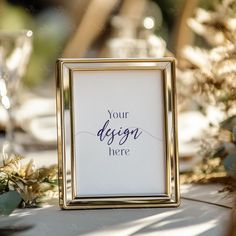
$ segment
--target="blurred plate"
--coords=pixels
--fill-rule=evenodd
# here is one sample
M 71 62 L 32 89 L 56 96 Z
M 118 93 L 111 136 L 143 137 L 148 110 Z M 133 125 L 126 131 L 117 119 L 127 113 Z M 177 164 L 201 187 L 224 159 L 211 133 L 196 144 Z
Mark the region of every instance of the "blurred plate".
M 47 145 L 55 144 L 57 140 L 56 123 L 56 117 L 54 116 L 47 116 L 49 117 L 44 117 L 34 118 L 31 120 L 29 122 L 26 128 L 26 129 L 30 135 L 31 135 L 38 141 L 42 143 L 49 144 Z
M 55 99 L 51 98 L 31 98 L 24 102 L 21 106 L 17 111 L 16 113 L 16 117 L 17 123 L 22 124 L 27 120 L 29 120 L 36 117 L 53 115 L 54 117 L 56 113 L 56 103 Z
M 19 109 L 16 114 L 16 120 L 18 125 L 35 139 L 35 141 L 40 143 L 49 145 L 56 144 L 57 139 L 56 128 L 56 108 L 55 99 L 51 98 L 32 98 L 23 103 Z

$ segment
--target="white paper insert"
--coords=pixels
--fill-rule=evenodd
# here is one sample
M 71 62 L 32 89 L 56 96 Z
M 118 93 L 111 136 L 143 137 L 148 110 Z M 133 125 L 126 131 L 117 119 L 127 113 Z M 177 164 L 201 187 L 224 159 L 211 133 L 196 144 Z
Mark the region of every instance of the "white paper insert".
M 164 109 L 162 77 L 161 72 L 157 70 L 118 70 L 116 71 L 76 71 L 73 75 L 74 142 L 75 144 L 75 165 L 77 196 L 82 197 L 105 196 L 130 196 L 153 195 L 165 193 L 166 179 L 165 145 L 164 136 Z

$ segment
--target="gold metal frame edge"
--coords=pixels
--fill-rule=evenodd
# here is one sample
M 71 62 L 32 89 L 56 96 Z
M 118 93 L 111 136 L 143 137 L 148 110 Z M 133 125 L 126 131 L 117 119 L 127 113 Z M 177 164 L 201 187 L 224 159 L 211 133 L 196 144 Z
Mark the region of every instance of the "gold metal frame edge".
M 58 170 L 59 192 L 59 204 L 62 209 L 90 209 L 101 208 L 105 209 L 110 208 L 129 208 L 152 207 L 175 207 L 179 206 L 180 202 L 179 180 L 178 169 L 179 171 L 178 162 L 178 141 L 177 137 L 178 133 L 177 126 L 177 107 L 175 67 L 175 58 L 153 59 L 71 59 L 73 58 L 67 59 L 58 58 L 56 65 L 56 85 L 57 91 L 56 95 L 57 101 L 56 105 L 57 107 L 57 122 L 58 144 Z M 173 135 L 173 143 L 170 145 L 173 145 L 173 160 L 174 164 L 173 168 L 174 168 L 173 174 L 174 180 L 174 200 L 170 198 L 168 193 L 167 195 L 169 198 L 163 199 L 157 198 L 155 203 L 147 199 L 151 196 L 145 196 L 144 199 L 139 197 L 131 197 L 127 199 L 126 197 L 120 197 L 105 198 L 106 202 L 101 205 L 92 203 L 92 201 L 88 202 L 87 201 L 87 205 L 81 205 L 81 199 L 76 199 L 74 192 L 73 195 L 72 200 L 67 200 L 66 191 L 67 193 L 66 186 L 65 159 L 65 151 L 63 123 L 64 121 L 63 113 L 64 111 L 62 82 L 63 84 L 63 66 L 67 63 L 95 63 L 112 62 L 116 63 L 125 62 L 165 62 L 170 63 L 171 69 L 171 90 L 172 88 L 171 96 L 172 112 L 173 132 L 170 134 Z M 145 66 L 145 70 L 156 69 L 162 70 L 165 74 L 165 68 L 159 67 Z M 118 204 L 113 204 L 114 200 L 119 203 L 124 198 L 128 201 Z M 98 198 L 102 203 L 104 200 L 104 198 L 98 197 Z M 137 69 L 141 67 L 136 66 L 132 69 Z M 139 203 L 131 203 L 134 201 L 139 201 Z M 133 67 L 128 66 L 128 70 Z M 104 71 L 104 67 L 99 69 Z M 78 69 L 71 69 L 76 71 Z M 144 203 L 141 201 L 147 201 Z M 170 187 L 168 185 L 168 190 Z M 76 203 L 78 205 L 73 205 Z M 153 198 L 154 196 L 150 197 Z

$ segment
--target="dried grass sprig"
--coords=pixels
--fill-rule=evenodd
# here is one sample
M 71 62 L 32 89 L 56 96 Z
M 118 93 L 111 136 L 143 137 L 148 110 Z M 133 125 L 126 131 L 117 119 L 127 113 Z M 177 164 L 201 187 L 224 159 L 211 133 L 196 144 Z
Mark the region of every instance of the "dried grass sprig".
M 33 159 L 26 164 L 22 164 L 23 157 L 18 155 L 12 154 L 10 155 L 4 154 L 3 159 L 3 166 L 0 167 L 0 195 L 10 190 L 18 192 L 22 198 L 23 206 L 30 207 L 34 207 L 39 205 L 46 196 L 48 192 L 55 192 L 57 185 L 57 167 L 58 166 L 54 165 L 47 167 L 36 168 L 34 164 Z

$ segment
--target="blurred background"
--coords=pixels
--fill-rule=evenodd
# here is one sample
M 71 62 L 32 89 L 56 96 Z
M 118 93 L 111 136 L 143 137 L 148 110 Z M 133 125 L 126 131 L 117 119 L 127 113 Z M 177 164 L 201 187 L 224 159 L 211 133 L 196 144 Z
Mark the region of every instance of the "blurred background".
M 95 1 L 75 0 L 71 1 L 55 0 L 42 1 L 12 0 L 7 1 L 1 1 L 0 10 L 0 14 L 1 18 L 0 25 L 1 30 L 10 30 L 27 29 L 32 30 L 34 34 L 33 41 L 33 50 L 27 71 L 23 79 L 24 85 L 31 88 L 48 82 L 54 83 L 54 66 L 56 58 L 63 56 L 66 57 L 115 57 L 152 57 L 161 56 L 165 54 L 172 53 L 178 57 L 183 46 L 187 44 L 192 44 L 194 40 L 193 34 L 187 26 L 187 19 L 193 15 L 197 7 L 200 6 L 208 9 L 214 5 L 211 1 L 201 1 L 194 0 L 190 2 L 182 0 L 161 0 L 157 1 L 141 0 L 134 1 L 130 0 L 126 1 Z
M 235 32 L 236 28 L 236 4 L 234 0 L 95 0 L 75 0 L 71 1 L 59 0 L 0 0 L 0 131 L 2 143 L 9 148 L 35 160 L 40 165 L 48 165 L 56 163 L 55 76 L 55 62 L 58 57 L 107 57 L 126 58 L 130 57 L 141 58 L 156 58 L 166 56 L 174 56 L 177 60 L 177 75 L 179 122 L 180 166 L 182 183 L 224 182 L 231 191 L 233 185 L 228 183 L 234 178 L 236 154 L 235 138 L 236 134 L 235 100 L 236 94 L 235 88 L 236 62 Z

